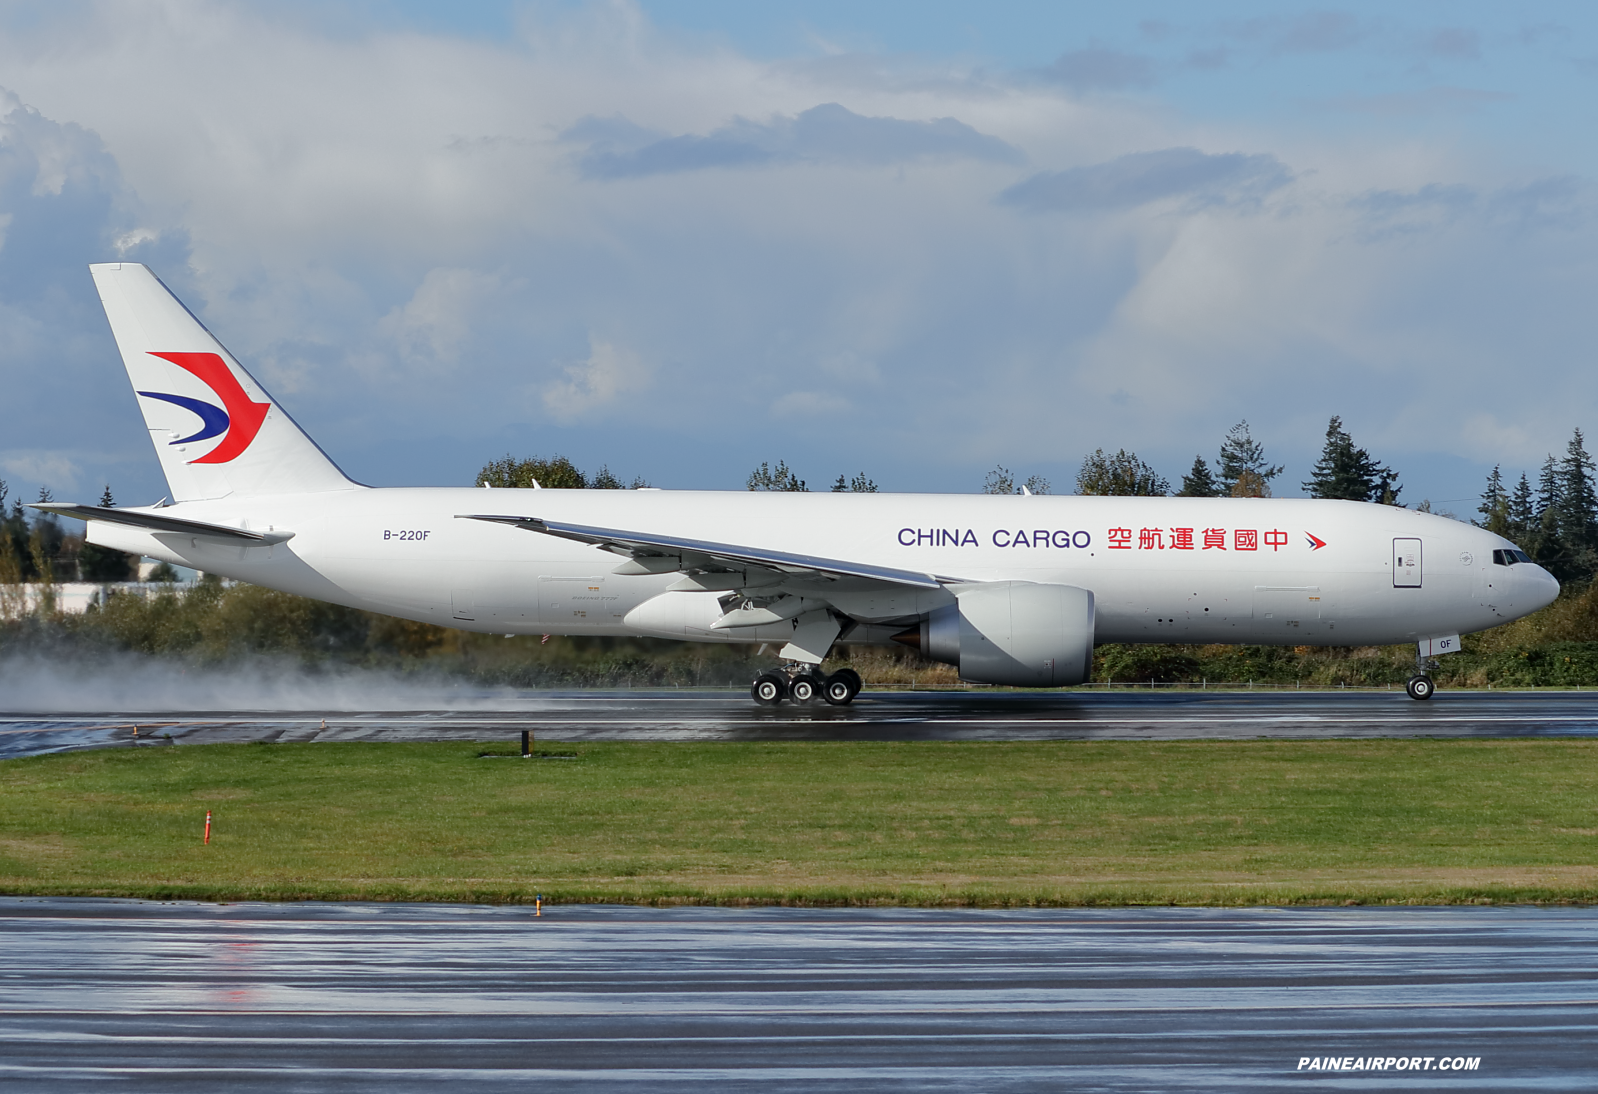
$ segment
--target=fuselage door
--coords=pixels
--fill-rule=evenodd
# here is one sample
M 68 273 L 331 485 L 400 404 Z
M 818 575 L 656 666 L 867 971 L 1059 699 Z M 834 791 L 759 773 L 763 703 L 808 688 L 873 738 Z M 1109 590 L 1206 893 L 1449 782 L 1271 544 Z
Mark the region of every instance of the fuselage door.
M 547 625 L 594 626 L 609 622 L 611 613 L 600 609 L 618 600 L 614 594 L 607 597 L 604 591 L 604 577 L 563 577 L 541 576 L 538 581 L 538 615 L 540 622 Z
M 1393 584 L 1395 588 L 1419 588 L 1422 584 L 1422 541 L 1418 538 L 1401 538 L 1393 540 Z

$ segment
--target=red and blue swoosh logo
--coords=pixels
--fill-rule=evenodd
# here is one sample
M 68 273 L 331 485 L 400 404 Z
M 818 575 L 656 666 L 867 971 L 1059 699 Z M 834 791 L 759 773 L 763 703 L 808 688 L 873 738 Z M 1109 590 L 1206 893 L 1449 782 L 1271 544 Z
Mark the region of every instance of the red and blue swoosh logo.
M 230 462 L 245 451 L 257 436 L 271 404 L 252 401 L 230 369 L 218 354 L 201 352 L 152 352 L 152 355 L 176 364 L 206 384 L 221 400 L 222 406 L 185 396 L 159 392 L 139 391 L 139 395 L 171 403 L 193 412 L 201 419 L 201 428 L 191 435 L 169 442 L 175 446 L 222 436 L 222 441 L 207 454 L 189 462 L 198 464 Z

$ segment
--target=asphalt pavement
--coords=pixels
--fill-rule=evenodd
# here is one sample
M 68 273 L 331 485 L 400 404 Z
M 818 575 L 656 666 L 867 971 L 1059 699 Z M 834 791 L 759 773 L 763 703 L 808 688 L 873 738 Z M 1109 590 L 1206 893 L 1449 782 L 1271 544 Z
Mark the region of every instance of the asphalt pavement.
M 1135 1091 L 1296 1089 L 1305 1081 L 1364 1090 L 1595 1090 L 1598 1082 L 1598 911 L 1566 908 L 967 910 L 545 908 L 411 905 L 205 904 L 0 898 L 0 1085 L 15 1091 L 387 1091 L 578 1089 L 585 1091 Z
M 123 747 L 138 742 L 381 740 L 514 740 L 528 730 L 540 741 L 669 740 L 963 740 L 1425 737 L 1577 737 L 1598 735 L 1598 691 L 1440 691 L 1428 702 L 1411 701 L 1402 690 L 1145 690 L 1084 688 L 1048 693 L 868 691 L 846 708 L 812 704 L 759 708 L 743 690 L 640 690 L 456 694 L 433 710 L 210 710 L 76 711 L 0 714 L 0 757 L 91 747 Z

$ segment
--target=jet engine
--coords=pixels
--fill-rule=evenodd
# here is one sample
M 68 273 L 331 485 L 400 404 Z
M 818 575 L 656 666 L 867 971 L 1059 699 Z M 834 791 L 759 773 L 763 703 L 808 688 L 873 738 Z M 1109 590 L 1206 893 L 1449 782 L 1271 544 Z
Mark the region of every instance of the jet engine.
M 936 609 L 918 627 L 894 637 L 917 648 L 930 659 L 956 665 L 963 680 L 1012 686 L 1053 687 L 1080 684 L 1091 675 L 1094 642 L 1095 606 L 1093 592 L 1075 586 L 1017 581 L 984 583 L 954 588 L 957 603 Z

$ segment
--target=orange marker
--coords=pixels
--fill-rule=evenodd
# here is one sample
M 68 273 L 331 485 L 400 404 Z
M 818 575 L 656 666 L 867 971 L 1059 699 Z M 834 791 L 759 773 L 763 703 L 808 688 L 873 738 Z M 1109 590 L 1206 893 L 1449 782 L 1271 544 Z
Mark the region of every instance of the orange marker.
M 535 917 L 541 917 L 541 912 L 542 898 L 541 894 L 535 894 Z
M 207 811 L 204 828 L 204 844 L 208 845 L 210 841 L 212 821 L 212 815 L 211 811 Z

